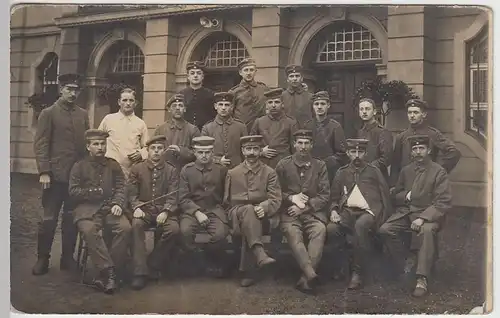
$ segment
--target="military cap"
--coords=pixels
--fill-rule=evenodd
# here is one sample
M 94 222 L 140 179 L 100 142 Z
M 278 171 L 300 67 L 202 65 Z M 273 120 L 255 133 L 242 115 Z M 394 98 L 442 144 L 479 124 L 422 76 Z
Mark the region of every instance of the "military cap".
M 310 139 L 308 140 L 313 140 L 313 133 L 311 130 L 301 129 L 299 130 L 298 130 L 292 135 L 296 138 L 295 139 L 301 138 Z
M 218 92 L 214 94 L 214 99 L 215 103 L 216 103 L 220 101 L 226 101 L 233 102 L 234 96 L 232 93 L 226 92 Z
M 406 107 L 419 107 L 423 110 L 427 110 L 428 109 L 428 105 L 425 101 L 417 99 L 411 99 L 406 102 Z
M 184 95 L 182 94 L 174 94 L 167 102 L 167 107 L 170 107 L 171 104 L 175 102 L 184 102 Z
M 240 70 L 246 66 L 251 65 L 256 65 L 256 61 L 254 59 L 250 58 L 246 58 L 242 60 L 238 63 L 238 69 L 240 69 Z
M 412 147 L 418 145 L 425 145 L 429 146 L 430 144 L 430 138 L 426 135 L 414 135 L 407 138 L 411 148 Z
M 255 145 L 262 146 L 263 142 L 263 136 L 261 135 L 250 135 L 246 136 L 240 137 L 240 140 L 241 146 L 251 145 Z
M 104 140 L 108 138 L 109 136 L 109 134 L 105 131 L 97 129 L 89 129 L 85 131 L 84 136 L 86 140 Z
M 188 71 L 192 69 L 199 69 L 203 71 L 205 70 L 205 63 L 198 61 L 194 61 L 187 63 L 186 70 Z
M 210 149 L 214 147 L 215 139 L 211 137 L 207 136 L 200 136 L 192 138 L 193 148 L 204 149 Z
M 148 147 L 153 144 L 165 144 L 166 140 L 166 136 L 162 135 L 157 135 L 152 137 L 146 142 L 146 146 Z
M 68 85 L 80 87 L 82 78 L 81 77 L 79 74 L 70 73 L 68 74 L 63 74 L 58 77 L 59 84 L 62 86 L 66 86 Z
M 368 140 L 366 139 L 347 139 L 346 141 L 347 149 L 353 149 L 362 150 L 366 150 L 368 144 Z
M 285 69 L 285 72 L 287 76 L 291 74 L 292 73 L 301 73 L 303 69 L 302 68 L 301 66 L 297 65 L 289 64 L 291 65 L 287 65 Z
M 329 101 L 330 99 L 330 97 L 327 91 L 319 91 L 314 94 L 313 95 L 312 99 L 313 101 L 320 100 L 325 100 Z
M 281 88 L 273 88 L 275 89 L 271 89 L 265 92 L 264 95 L 267 99 L 273 99 L 280 98 L 283 92 L 283 89 Z

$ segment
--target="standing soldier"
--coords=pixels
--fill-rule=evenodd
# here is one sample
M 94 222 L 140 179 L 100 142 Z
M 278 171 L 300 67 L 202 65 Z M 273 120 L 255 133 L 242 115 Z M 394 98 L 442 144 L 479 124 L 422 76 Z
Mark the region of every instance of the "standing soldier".
M 255 59 L 247 58 L 241 61 L 238 65 L 239 73 L 243 80 L 236 86 L 232 88 L 229 92 L 234 95 L 234 117 L 247 125 L 247 132 L 252 128 L 254 121 L 259 117 L 265 114 L 265 100 L 264 93 L 269 89 L 264 83 L 255 81 L 255 75 L 257 71 Z
M 312 99 L 312 94 L 307 89 L 303 83 L 302 67 L 295 65 L 289 65 L 284 69 L 287 76 L 288 87 L 283 93 L 282 98 L 286 114 L 296 119 L 300 125 L 305 123 L 313 118 Z
M 179 92 L 184 96 L 186 109 L 185 120 L 196 126 L 200 131 L 204 125 L 215 117 L 216 113 L 213 107 L 214 101 L 214 92 L 211 90 L 203 86 L 204 74 L 204 63 L 197 61 L 187 63 L 187 78 L 190 85 Z
M 233 107 L 234 97 L 231 93 L 221 92 L 215 94 L 215 104 L 214 106 L 217 111 L 217 115 L 214 120 L 206 124 L 202 129 L 201 135 L 205 136 L 209 136 L 215 139 L 213 151 L 214 152 L 213 161 L 221 164 L 231 169 L 241 163 L 242 159 L 241 153 L 240 138 L 247 135 L 247 130 L 246 125 L 232 116 L 233 112 Z
M 408 142 L 408 137 L 416 135 L 425 135 L 429 136 L 431 149 L 430 153 L 431 159 L 439 164 L 449 173 L 454 169 L 461 157 L 461 154 L 454 143 L 435 128 L 428 125 L 425 121 L 427 114 L 428 104 L 424 101 L 416 99 L 411 99 L 406 103 L 408 116 L 410 127 L 396 136 L 395 141 L 394 154 L 391 166 L 390 185 L 394 186 L 399 178 L 399 174 L 402 168 L 411 163 L 411 148 Z
M 305 125 L 306 129 L 313 131 L 313 138 L 314 142 L 312 152 L 312 156 L 323 160 L 327 166 L 330 182 L 332 181 L 337 170 L 342 166 L 348 163 L 348 159 L 346 155 L 345 140 L 345 136 L 344 131 L 340 123 L 333 119 L 328 117 L 328 110 L 330 107 L 330 101 L 328 92 L 324 91 L 319 91 L 313 95 L 313 108 L 315 116 L 312 120 L 308 121 Z
M 254 258 L 259 268 L 275 263 L 275 259 L 268 256 L 264 249 L 262 240 L 263 232 L 263 222 L 268 221 L 278 211 L 282 199 L 280 186 L 275 170 L 264 164 L 259 160 L 262 149 L 263 136 L 246 136 L 241 138 L 242 152 L 245 159 L 243 163 L 228 171 L 225 182 L 224 203 L 228 208 L 227 212 L 233 235 L 242 236 L 242 249 L 239 269 L 244 274 L 240 286 L 245 287 L 255 284 L 254 272 Z
M 388 168 L 391 164 L 393 149 L 393 137 L 391 132 L 378 123 L 375 117 L 377 111 L 375 107 L 375 102 L 369 98 L 360 99 L 359 106 L 359 116 L 363 122 L 363 126 L 358 132 L 358 138 L 367 139 L 368 141 L 365 160 L 380 169 L 386 180 L 389 181 Z
M 136 106 L 135 90 L 129 88 L 125 88 L 120 93 L 120 97 L 118 101 L 120 108 L 118 112 L 106 115 L 100 124 L 99 129 L 105 131 L 109 134 L 107 141 L 107 151 L 106 156 L 115 160 L 119 163 L 123 170 L 126 178 L 128 178 L 129 172 L 132 165 L 141 161 L 147 158 L 147 151 L 145 144 L 148 139 L 148 129 L 146 123 L 134 114 L 134 110 Z
M 48 273 L 50 254 L 61 207 L 64 203 L 62 218 L 62 253 L 60 263 L 61 270 L 75 269 L 76 263 L 73 257 L 77 234 L 71 212 L 71 207 L 68 198 L 68 185 L 70 171 L 74 163 L 84 157 L 86 150 L 84 134 L 89 127 L 88 112 L 74 104 L 81 90 L 80 76 L 76 74 L 67 74 L 59 76 L 60 90 L 60 97 L 54 104 L 41 112 L 38 119 L 38 125 L 34 141 L 34 148 L 39 174 L 39 180 L 43 189 L 42 199 L 43 215 L 38 226 L 38 259 L 32 270 L 33 275 L 42 275 Z
M 186 164 L 195 160 L 191 145 L 192 139 L 200 135 L 199 129 L 185 120 L 184 116 L 186 109 L 184 102 L 184 95 L 180 94 L 176 94 L 167 101 L 167 108 L 170 114 L 170 118 L 163 124 L 156 128 L 154 135 L 162 135 L 166 137 L 166 147 L 165 156 L 167 160 L 174 164 L 179 171 Z
M 281 221 L 280 226 L 303 273 L 296 286 L 301 291 L 308 293 L 314 291 L 314 284 L 317 279 L 316 270 L 321 258 L 326 235 L 326 225 L 328 221 L 328 211 L 330 199 L 330 187 L 326 166 L 324 162 L 311 156 L 312 142 L 312 130 L 300 130 L 295 133 L 294 154 L 281 160 L 277 165 L 276 170 L 283 194 L 282 210 L 280 215 Z M 304 236 L 307 237 L 308 242 L 307 249 L 304 243 Z
M 98 276 L 94 281 L 94 285 L 106 293 L 113 293 L 117 287 L 117 271 L 122 274 L 125 267 L 125 262 L 129 245 L 131 227 L 129 222 L 123 213 L 126 205 L 125 188 L 125 180 L 123 172 L 119 164 L 113 159 L 105 157 L 107 133 L 96 129 L 89 129 L 85 134 L 89 156 L 75 164 L 71 171 L 69 186 L 69 195 L 75 203 L 75 208 L 73 212 L 74 220 L 86 243 L 91 260 L 100 271 Z M 110 250 L 106 244 L 100 231 L 112 233 Z
M 132 167 L 130 177 L 130 204 L 133 211 L 132 229 L 133 237 L 133 258 L 134 278 L 131 285 L 133 289 L 139 290 L 145 287 L 147 283 L 147 277 L 157 280 L 160 276 L 162 267 L 171 250 L 179 238 L 178 209 L 178 172 L 174 166 L 163 159 L 166 138 L 161 135 L 152 137 L 147 143 L 148 151 L 148 159 Z M 156 225 L 161 234 L 148 260 L 145 243 L 145 229 Z
M 362 276 L 366 272 L 369 259 L 369 255 L 372 245 L 372 236 L 388 217 L 392 208 L 390 201 L 389 188 L 379 169 L 364 160 L 368 141 L 364 139 L 347 139 L 347 145 L 348 149 L 347 153 L 352 162 L 339 169 L 333 181 L 331 192 L 332 207 L 331 208 L 330 223 L 327 228 L 328 234 L 334 240 L 344 241 L 346 235 L 352 236 L 353 242 L 352 277 L 348 289 L 359 289 L 362 284 Z
M 201 229 L 205 229 L 208 233 L 210 238 L 205 251 L 207 259 L 215 266 L 215 272 L 219 275 L 225 275 L 227 272 L 227 260 L 225 256 L 224 244 L 229 231 L 228 221 L 226 213 L 222 207 L 222 203 L 224 194 L 224 184 L 227 172 L 227 169 L 223 166 L 213 162 L 213 151 L 215 139 L 207 136 L 195 137 L 193 143 L 196 161 L 188 164 L 182 169 L 180 174 L 179 197 L 180 206 L 182 210 L 180 221 L 180 227 L 184 245 L 188 251 L 192 252 L 196 249 L 194 240 L 197 232 Z
M 262 135 L 266 146 L 263 149 L 261 155 L 263 157 L 263 162 L 273 168 L 275 168 L 279 160 L 290 155 L 293 151 L 293 135 L 298 128 L 297 120 L 286 115 L 284 111 L 284 107 L 282 101 L 282 91 L 281 87 L 267 91 L 264 95 L 267 99 L 266 104 L 266 108 L 267 114 L 257 119 L 254 124 L 250 133 L 253 135 Z
M 378 231 L 388 239 L 388 246 L 394 259 L 407 258 L 408 263 L 414 263 L 414 255 L 410 255 L 410 244 L 405 245 L 400 238 L 402 233 L 414 233 L 418 239 L 419 248 L 416 267 L 417 282 L 412 296 L 419 297 L 426 295 L 428 291 L 427 280 L 431 273 L 438 255 L 437 250 L 437 235 L 443 224 L 445 215 L 452 209 L 452 199 L 451 190 L 446 169 L 431 160 L 430 138 L 426 135 L 415 135 L 407 138 L 412 152 L 413 162 L 402 169 L 394 192 L 394 199 L 396 206 L 396 211 Z

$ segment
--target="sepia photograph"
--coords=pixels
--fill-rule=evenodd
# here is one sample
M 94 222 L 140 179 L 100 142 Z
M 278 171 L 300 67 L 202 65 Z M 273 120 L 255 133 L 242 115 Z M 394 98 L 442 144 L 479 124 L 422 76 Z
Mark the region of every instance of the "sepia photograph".
M 207 314 L 211 315 L 428 314 L 487 314 L 493 310 L 492 160 L 493 156 L 493 10 L 485 6 L 329 4 L 213 4 L 17 4 L 10 7 L 10 293 L 11 312 L 30 314 Z

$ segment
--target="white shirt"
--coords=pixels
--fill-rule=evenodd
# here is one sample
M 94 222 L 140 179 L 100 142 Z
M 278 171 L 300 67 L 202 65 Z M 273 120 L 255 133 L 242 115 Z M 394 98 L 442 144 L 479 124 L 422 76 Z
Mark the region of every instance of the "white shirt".
M 356 184 L 352 191 L 347 200 L 347 206 L 350 207 L 359 208 L 365 210 L 369 213 L 373 215 L 375 214 L 370 210 L 370 209 L 369 205 Z M 347 189 L 344 185 L 344 191 L 347 196 Z
M 139 150 L 143 159 L 146 159 L 148 155 L 147 149 L 145 145 L 148 139 L 148 131 L 146 123 L 141 119 L 133 114 L 126 116 L 120 111 L 115 113 L 106 115 L 100 124 L 98 129 L 105 131 L 109 134 L 107 141 L 107 149 L 106 156 L 115 160 L 119 163 L 127 177 L 132 163 L 127 155 L 134 153 Z

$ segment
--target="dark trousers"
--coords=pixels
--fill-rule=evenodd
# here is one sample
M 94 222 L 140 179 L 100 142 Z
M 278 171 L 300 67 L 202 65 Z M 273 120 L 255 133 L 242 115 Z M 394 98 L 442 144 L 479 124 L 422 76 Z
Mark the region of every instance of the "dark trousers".
M 171 251 L 178 241 L 180 236 L 178 217 L 169 215 L 166 221 L 162 224 L 157 224 L 156 219 L 157 215 L 146 213 L 146 217 L 139 219 L 134 217 L 132 221 L 133 245 L 133 261 L 134 275 L 139 276 L 144 276 L 148 274 L 148 269 L 157 270 L 161 270 L 167 258 L 171 255 Z M 158 240 L 155 244 L 155 246 L 148 259 L 145 240 L 145 229 L 153 226 L 158 226 L 157 230 L 161 232 Z
M 125 266 L 125 262 L 130 241 L 131 226 L 128 220 L 124 215 L 116 216 L 109 213 L 105 215 L 99 212 L 91 219 L 82 219 L 77 222 L 77 226 L 87 245 L 90 257 L 95 266 L 100 270 L 115 266 L 121 270 Z M 103 232 L 110 233 L 111 245 L 109 250 L 103 238 Z
M 73 218 L 69 201 L 68 188 L 68 183 L 52 181 L 50 187 L 43 190 L 42 197 L 43 214 L 41 215 L 38 227 L 38 248 L 37 252 L 39 258 L 50 258 L 51 249 L 56 229 L 58 224 L 58 220 L 60 211 L 63 206 L 61 233 L 62 239 L 62 258 L 73 257 L 76 242 L 77 234 L 76 226 L 73 221 Z

